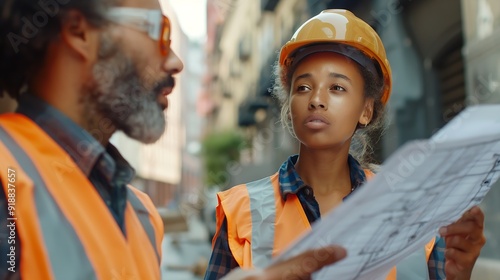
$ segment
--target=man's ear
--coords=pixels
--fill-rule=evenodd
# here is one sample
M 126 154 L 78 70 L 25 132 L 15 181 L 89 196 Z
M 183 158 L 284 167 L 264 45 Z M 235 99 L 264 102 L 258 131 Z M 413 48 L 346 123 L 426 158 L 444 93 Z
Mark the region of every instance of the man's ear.
M 359 124 L 363 126 L 364 126 L 368 125 L 371 121 L 373 117 L 374 105 L 374 99 L 372 98 L 366 98 L 364 106 L 363 111 L 359 119 Z
M 60 34 L 62 42 L 67 46 L 67 48 L 77 56 L 86 61 L 92 61 L 96 60 L 99 43 L 99 30 L 91 25 L 85 16 L 79 11 L 75 10 L 71 10 L 66 12 L 61 21 L 61 29 Z

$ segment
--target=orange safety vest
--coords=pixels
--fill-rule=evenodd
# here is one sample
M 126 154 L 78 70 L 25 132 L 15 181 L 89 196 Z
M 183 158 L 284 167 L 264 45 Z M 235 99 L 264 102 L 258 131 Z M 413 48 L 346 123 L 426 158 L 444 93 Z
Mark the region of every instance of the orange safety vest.
M 128 200 L 125 213 L 125 236 L 120 229 L 106 205 L 93 185 L 63 149 L 38 126 L 25 116 L 18 114 L 0 115 L 0 179 L 12 211 L 8 222 L 14 225 L 22 245 L 20 260 L 14 256 L 14 264 L 20 264 L 20 272 L 22 279 L 160 279 L 161 242 L 163 235 L 163 227 L 161 218 L 147 195 L 130 186 L 128 188 Z
M 269 177 L 249 183 L 236 186 L 218 194 L 218 205 L 216 209 L 217 231 L 213 240 L 214 245 L 223 221 L 227 219 L 228 242 L 232 255 L 241 268 L 249 268 L 253 266 L 262 267 L 266 266 L 273 257 L 279 254 L 304 233 L 310 230 L 311 226 L 300 202 L 296 195 L 288 195 L 286 201 L 282 200 L 279 184 L 279 172 Z M 427 261 L 434 245 L 434 237 L 425 247 L 425 249 L 410 256 L 407 263 L 403 261 L 390 271 L 386 279 L 390 280 L 401 279 L 429 279 Z M 365 170 L 367 178 L 373 177 L 371 171 Z M 293 224 L 293 230 L 289 229 Z

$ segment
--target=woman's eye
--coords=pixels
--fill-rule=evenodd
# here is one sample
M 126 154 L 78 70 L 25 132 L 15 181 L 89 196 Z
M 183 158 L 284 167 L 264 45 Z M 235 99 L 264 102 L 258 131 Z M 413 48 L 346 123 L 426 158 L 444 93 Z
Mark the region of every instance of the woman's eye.
M 339 85 L 333 85 L 331 88 L 331 90 L 338 91 L 346 91 L 346 89 Z
M 300 91 L 305 91 L 309 90 L 309 87 L 304 85 L 301 85 L 297 87 L 297 91 L 302 92 Z

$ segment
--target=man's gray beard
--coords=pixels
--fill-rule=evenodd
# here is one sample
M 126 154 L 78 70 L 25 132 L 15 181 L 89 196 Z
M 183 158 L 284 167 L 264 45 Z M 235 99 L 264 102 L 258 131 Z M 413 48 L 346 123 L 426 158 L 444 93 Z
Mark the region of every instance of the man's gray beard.
M 99 59 L 93 68 L 93 79 L 87 83 L 85 94 L 88 95 L 87 102 L 90 108 L 94 109 L 98 118 L 105 119 L 109 119 L 115 128 L 123 131 L 126 135 L 143 143 L 152 143 L 158 140 L 165 130 L 166 123 L 164 114 L 161 107 L 158 102 L 158 98 L 159 92 L 154 92 L 154 89 L 149 89 L 144 85 L 134 64 L 118 47 L 109 45 L 113 43 L 108 40 L 104 39 L 101 44 Z

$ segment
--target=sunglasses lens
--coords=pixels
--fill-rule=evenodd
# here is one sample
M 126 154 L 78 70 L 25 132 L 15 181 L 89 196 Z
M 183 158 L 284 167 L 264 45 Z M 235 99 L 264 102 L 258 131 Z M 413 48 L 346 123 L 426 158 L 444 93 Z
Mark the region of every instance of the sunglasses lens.
M 163 16 L 163 20 L 162 27 L 163 25 L 162 32 L 160 39 L 160 46 L 161 52 L 163 56 L 167 56 L 170 48 L 170 22 L 168 18 L 169 17 Z

